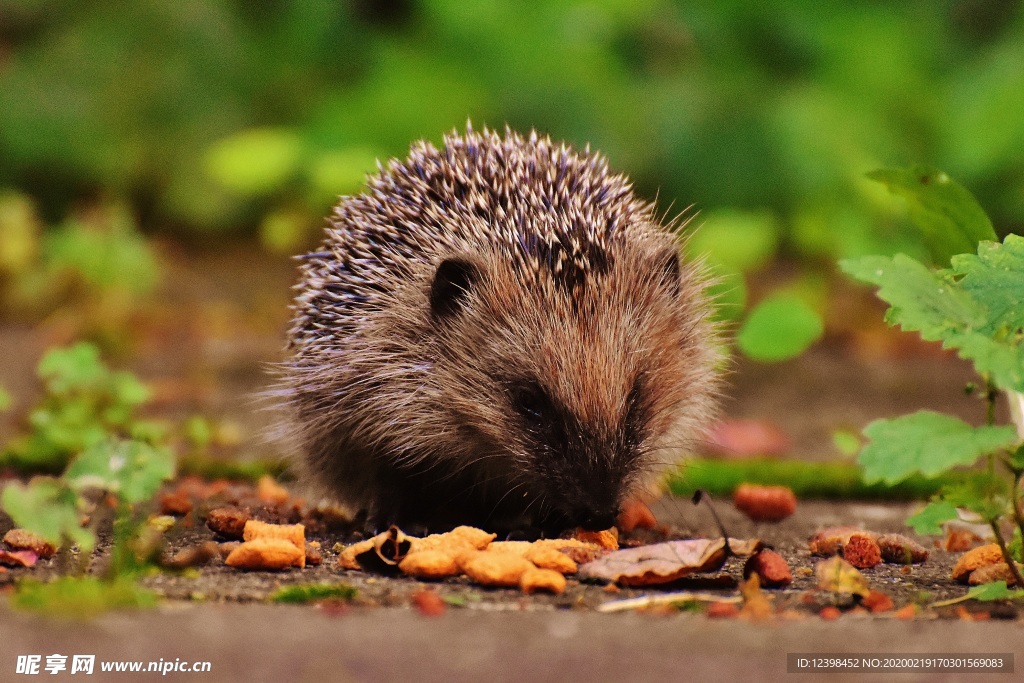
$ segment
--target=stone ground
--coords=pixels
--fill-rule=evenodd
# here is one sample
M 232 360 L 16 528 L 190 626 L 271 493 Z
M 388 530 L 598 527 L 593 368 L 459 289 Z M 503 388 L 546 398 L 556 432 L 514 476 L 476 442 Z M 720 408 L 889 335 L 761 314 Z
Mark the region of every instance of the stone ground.
M 710 619 L 690 612 L 601 614 L 591 609 L 598 603 L 641 593 L 629 590 L 613 596 L 594 586 L 574 586 L 564 597 L 522 596 L 513 591 L 475 589 L 456 581 L 436 588 L 466 598 L 465 606 L 428 619 L 409 606 L 409 595 L 423 587 L 415 581 L 336 573 L 328 563 L 314 570 L 245 574 L 212 567 L 195 577 L 164 575 L 146 581 L 169 599 L 154 611 L 110 613 L 88 622 L 52 620 L 14 611 L 0 599 L 0 681 L 33 679 L 15 674 L 17 655 L 96 654 L 97 660 L 210 661 L 211 673 L 169 673 L 167 679 L 234 681 L 550 680 L 554 681 L 777 680 L 786 677 L 786 653 L 1024 653 L 1024 620 L 963 621 L 948 610 L 932 618 L 900 621 L 888 616 L 846 616 L 830 623 L 814 617 L 758 623 Z M 251 260 L 232 255 L 191 255 L 176 262 L 168 304 L 192 313 L 171 331 L 153 335 L 134 362 L 137 370 L 166 396 L 184 392 L 191 402 L 184 408 L 235 423 L 242 438 L 242 453 L 266 455 L 274 450 L 258 437 L 268 418 L 247 398 L 267 384 L 266 364 L 279 359 L 291 265 L 277 262 L 253 268 Z M 813 460 L 837 457 L 829 436 L 836 427 L 861 428 L 868 420 L 921 408 L 945 409 L 977 422 L 983 408 L 961 391 L 970 371 L 954 359 L 936 354 L 851 354 L 840 345 L 826 343 L 798 360 L 778 365 L 737 364 L 727 411 L 731 416 L 773 419 L 792 437 L 792 456 Z M 752 525 L 721 501 L 717 506 L 730 533 L 738 537 L 758 536 L 778 549 L 798 572 L 793 588 L 774 594 L 784 604 L 814 582 L 798 569 L 812 564 L 805 550 L 807 537 L 819 527 L 855 523 L 876 531 L 902 531 L 908 505 L 802 501 L 795 516 L 777 525 Z M 26 405 L 36 389 L 32 369 L 42 349 L 60 337 L 60 325 L 0 327 L 0 382 Z M 885 565 L 866 572 L 873 586 L 890 593 L 901 606 L 926 590 L 929 602 L 964 594 L 947 576 L 954 558 L 936 550 L 928 562 L 905 573 Z M 314 580 L 350 583 L 362 598 L 342 613 L 305 606 L 268 605 L 258 601 L 281 584 Z M 674 498 L 656 508 L 660 521 L 692 534 L 717 535 L 705 509 Z M 161 674 L 95 673 L 92 680 L 158 680 Z M 965 674 L 901 674 L 896 680 L 961 680 Z M 845 674 L 845 680 L 893 680 L 893 674 Z M 1013 680 L 1013 674 L 971 674 L 966 680 Z M 817 680 L 816 674 L 791 674 L 798 680 Z M 0 420 L 0 438 L 13 428 Z M 181 599 L 203 593 L 203 602 Z

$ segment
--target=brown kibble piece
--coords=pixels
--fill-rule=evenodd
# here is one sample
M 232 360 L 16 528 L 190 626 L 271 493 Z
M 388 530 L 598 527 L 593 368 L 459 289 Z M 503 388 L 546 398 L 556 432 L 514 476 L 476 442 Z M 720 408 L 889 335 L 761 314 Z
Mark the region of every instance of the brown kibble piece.
M 229 506 L 214 509 L 209 512 L 206 522 L 207 526 L 215 533 L 224 538 L 236 540 L 242 540 L 245 526 L 250 519 L 249 513 L 238 508 Z
M 872 591 L 861 599 L 861 604 L 871 612 L 876 613 L 892 611 L 894 604 L 890 596 L 879 591 Z
M 261 539 L 281 539 L 289 541 L 304 552 L 305 548 L 305 526 L 301 524 L 284 525 L 267 523 L 256 520 L 249 520 L 245 525 L 243 531 L 243 541 L 250 541 Z
M 1016 579 L 1010 569 L 1009 565 L 1004 562 L 1000 562 L 983 566 L 976 569 L 969 574 L 968 583 L 973 586 L 986 584 L 998 581 L 1006 581 L 1008 587 L 1016 585 Z M 1024 572 L 1024 566 L 1017 564 L 1018 571 Z
M 927 559 L 929 554 L 928 550 L 913 540 L 901 534 L 884 534 L 877 537 L 876 541 L 880 549 L 883 562 L 897 564 L 915 564 L 923 562 Z
M 289 498 L 289 492 L 269 475 L 263 475 L 257 483 L 256 492 L 258 498 L 265 502 L 279 505 L 287 502 Z
M 531 594 L 538 591 L 543 591 L 555 594 L 561 594 L 566 589 L 566 580 L 562 573 L 552 569 L 538 568 L 529 568 L 524 572 L 520 578 L 519 584 L 521 589 L 524 593 Z
M 842 614 L 838 608 L 834 606 L 828 606 L 823 608 L 819 612 L 819 616 L 821 619 L 831 621 L 840 618 Z
M 399 564 L 399 569 L 404 573 L 418 578 L 431 579 L 439 579 L 459 574 L 459 565 L 454 556 L 441 550 L 427 549 L 409 553 Z
M 968 583 L 969 575 L 978 568 L 1003 562 L 1004 558 L 998 544 L 993 543 L 970 550 L 960 557 L 953 569 L 951 574 L 953 579 L 963 583 Z
M 848 562 L 859 569 L 870 568 L 882 563 L 880 546 L 870 537 L 864 534 L 853 534 L 843 547 L 842 556 Z
M 618 539 L 618 530 L 614 527 L 609 529 L 600 531 L 590 531 L 582 529 L 577 529 L 573 535 L 574 539 L 587 543 L 595 545 L 603 549 L 612 550 L 616 550 L 619 548 Z
M 411 596 L 412 603 L 420 613 L 425 616 L 432 617 L 439 616 L 445 613 L 447 607 L 443 599 L 435 592 L 431 590 L 419 590 Z
M 739 613 L 739 608 L 735 603 L 722 601 L 717 601 L 709 604 L 705 613 L 708 618 L 735 618 Z
M 790 516 L 795 512 L 797 503 L 796 497 L 792 490 L 784 486 L 765 486 L 750 484 L 740 484 L 735 491 L 733 498 L 734 505 L 748 517 L 755 521 L 777 522 Z
M 208 541 L 204 543 L 187 547 L 180 550 L 164 562 L 162 562 L 163 566 L 174 569 L 181 569 L 208 564 L 212 559 L 220 557 L 220 551 L 219 544 L 212 541 Z
M 48 558 L 53 556 L 56 552 L 56 547 L 51 543 L 24 529 L 16 528 L 9 530 L 3 537 L 4 542 L 13 549 L 18 550 L 29 550 L 33 552 L 40 558 Z
M 809 549 L 812 555 L 829 556 L 838 554 L 854 534 L 864 535 L 870 538 L 875 538 L 877 534 L 851 526 L 838 526 L 824 529 L 816 533 L 809 541 Z
M 529 560 L 511 553 L 491 552 L 478 552 L 465 556 L 461 563 L 461 568 L 470 579 L 479 584 L 487 586 L 496 586 L 513 587 L 518 586 L 523 573 L 535 567 Z
M 161 514 L 169 515 L 182 516 L 188 514 L 193 509 L 193 503 L 185 491 L 179 489 L 160 496 L 160 508 Z
M 748 579 L 751 574 L 757 574 L 760 580 L 760 585 L 766 588 L 780 587 L 789 585 L 793 578 L 787 563 L 783 557 L 774 551 L 765 549 L 759 552 L 749 558 L 744 567 L 744 577 Z
M 323 556 L 318 543 L 311 543 L 307 542 L 305 545 L 306 565 L 311 566 L 319 566 L 323 560 Z
M 965 552 L 977 546 L 983 542 L 982 538 L 969 529 L 960 529 L 950 528 L 942 542 L 942 547 L 948 552 Z
M 261 538 L 244 542 L 231 552 L 225 560 L 226 565 L 242 569 L 266 569 L 277 570 L 295 566 L 302 568 L 305 563 L 305 552 L 289 540 L 278 538 Z

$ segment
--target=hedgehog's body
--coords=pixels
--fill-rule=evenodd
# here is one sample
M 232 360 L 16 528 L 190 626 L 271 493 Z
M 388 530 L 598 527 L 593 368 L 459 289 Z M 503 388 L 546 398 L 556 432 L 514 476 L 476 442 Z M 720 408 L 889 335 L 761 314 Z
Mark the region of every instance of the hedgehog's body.
M 575 152 L 532 134 L 527 140 L 509 131 L 503 138 L 486 130 L 447 137 L 442 151 L 420 142 L 405 162 L 393 161 L 370 181 L 368 194 L 343 199 L 334 211 L 321 249 L 304 257 L 290 338 L 294 354 L 284 378 L 295 429 L 311 471 L 339 500 L 369 512 L 374 523 L 423 524 L 437 528 L 466 522 L 492 528 L 530 525 L 550 529 L 574 525 L 609 527 L 624 497 L 674 463 L 710 417 L 716 385 L 716 355 L 701 278 L 678 260 L 675 238 L 657 224 L 652 205 L 637 199 L 623 176 L 610 175 L 601 156 Z

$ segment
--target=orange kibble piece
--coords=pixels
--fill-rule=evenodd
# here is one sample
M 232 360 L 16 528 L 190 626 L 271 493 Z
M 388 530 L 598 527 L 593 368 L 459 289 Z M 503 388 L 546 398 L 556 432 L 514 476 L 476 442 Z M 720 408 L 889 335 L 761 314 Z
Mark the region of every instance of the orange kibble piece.
M 750 484 L 740 484 L 734 493 L 733 500 L 735 506 L 752 520 L 757 521 L 777 522 L 790 516 L 795 512 L 797 503 L 796 497 L 792 490 L 783 486 L 765 486 Z
M 536 567 L 525 570 L 520 578 L 519 584 L 522 591 L 529 594 L 539 591 L 544 591 L 555 594 L 561 594 L 566 589 L 566 580 L 562 573 L 551 569 L 537 568 Z
M 304 525 L 300 524 L 284 525 L 272 524 L 254 520 L 248 520 L 243 529 L 243 541 L 249 541 L 260 539 L 282 539 L 290 542 L 304 551 L 305 547 Z
M 531 544 L 524 557 L 540 568 L 553 570 L 563 574 L 571 574 L 577 572 L 577 564 L 569 557 L 565 554 L 551 547 L 539 546 Z
M 399 568 L 403 573 L 420 578 L 431 579 L 438 579 L 459 574 L 459 565 L 454 556 L 441 550 L 426 549 L 408 554 L 399 564 Z
M 512 587 L 518 586 L 522 575 L 528 570 L 536 568 L 532 562 L 512 553 L 494 552 L 478 552 L 462 557 L 461 566 L 463 572 L 475 582 L 482 585 Z
M 55 545 L 24 529 L 16 528 L 12 528 L 4 535 L 3 540 L 10 548 L 17 550 L 29 550 L 35 553 L 39 558 L 48 558 L 53 556 L 56 552 L 56 547 Z
M 962 583 L 967 583 L 971 573 L 978 568 L 1003 562 L 1004 558 L 998 544 L 993 543 L 972 549 L 959 558 L 952 571 L 952 578 Z
M 305 549 L 297 547 L 289 540 L 278 538 L 261 538 L 255 540 L 243 542 L 229 554 L 225 560 L 226 565 L 242 569 L 271 569 L 276 570 L 291 567 L 305 567 Z

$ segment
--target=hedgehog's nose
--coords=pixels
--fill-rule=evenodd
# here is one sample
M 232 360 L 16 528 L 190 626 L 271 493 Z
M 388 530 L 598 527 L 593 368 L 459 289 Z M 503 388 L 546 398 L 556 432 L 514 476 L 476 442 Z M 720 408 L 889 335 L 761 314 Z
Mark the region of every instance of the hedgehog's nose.
M 614 525 L 618 514 L 618 510 L 610 511 L 600 511 L 602 512 L 590 511 L 583 511 L 578 517 L 580 520 L 579 525 L 584 529 L 590 531 L 600 531 L 608 529 Z

